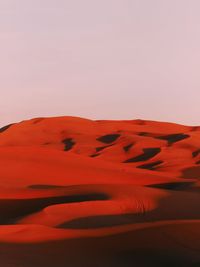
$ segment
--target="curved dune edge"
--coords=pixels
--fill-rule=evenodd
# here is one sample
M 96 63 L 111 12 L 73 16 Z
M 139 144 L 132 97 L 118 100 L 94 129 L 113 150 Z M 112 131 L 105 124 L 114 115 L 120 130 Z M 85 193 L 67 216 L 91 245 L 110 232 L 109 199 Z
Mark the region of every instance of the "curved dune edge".
M 176 220 L 172 221 L 166 221 L 145 223 L 135 224 L 123 226 L 113 227 L 101 229 L 93 230 L 62 230 L 40 225 L 30 225 L 0 226 L 0 242 L 11 243 L 34 243 L 49 242 L 59 240 L 71 239 L 88 238 L 95 238 L 108 236 L 115 235 L 128 232 L 136 231 L 146 229 L 155 229 L 153 228 L 161 229 L 165 229 L 166 226 L 170 229 L 179 227 L 184 226 L 188 227 L 189 232 L 191 229 L 195 230 L 195 235 L 196 235 L 193 239 L 199 241 L 200 235 L 200 220 L 182 220 L 180 221 Z M 200 252 L 200 246 L 199 249 Z

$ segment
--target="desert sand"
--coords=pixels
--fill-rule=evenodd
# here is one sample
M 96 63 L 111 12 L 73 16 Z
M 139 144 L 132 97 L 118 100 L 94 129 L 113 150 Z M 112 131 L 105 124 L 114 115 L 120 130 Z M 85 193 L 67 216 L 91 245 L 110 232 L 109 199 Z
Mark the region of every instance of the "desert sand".
M 0 267 L 107 267 L 186 266 L 200 266 L 200 127 L 193 127 L 169 123 L 140 120 L 108 121 L 101 120 L 97 121 L 74 117 L 56 117 L 54 118 L 38 118 L 9 125 L 0 129 Z

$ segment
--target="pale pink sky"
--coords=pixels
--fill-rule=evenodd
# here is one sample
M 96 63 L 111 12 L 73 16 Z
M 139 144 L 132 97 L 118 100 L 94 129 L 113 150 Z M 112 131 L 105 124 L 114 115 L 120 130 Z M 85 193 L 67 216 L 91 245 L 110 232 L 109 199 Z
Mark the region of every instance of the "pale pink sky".
M 66 115 L 80 116 L 95 119 L 129 119 L 138 118 L 178 122 L 188 124 L 200 124 L 200 0 L 194 0 L 60 0 L 0 0 L 0 125 L 32 117 Z

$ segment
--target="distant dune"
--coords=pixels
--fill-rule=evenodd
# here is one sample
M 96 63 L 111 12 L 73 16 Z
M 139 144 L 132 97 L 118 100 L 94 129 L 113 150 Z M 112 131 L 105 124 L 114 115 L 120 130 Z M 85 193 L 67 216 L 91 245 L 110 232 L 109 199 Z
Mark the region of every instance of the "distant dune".
M 73 117 L 57 117 L 53 118 L 36 118 L 0 128 L 0 266 L 6 267 L 127 267 L 200 266 L 200 127 L 192 127 L 169 123 L 140 120 L 107 121 L 103 120 L 95 121 Z

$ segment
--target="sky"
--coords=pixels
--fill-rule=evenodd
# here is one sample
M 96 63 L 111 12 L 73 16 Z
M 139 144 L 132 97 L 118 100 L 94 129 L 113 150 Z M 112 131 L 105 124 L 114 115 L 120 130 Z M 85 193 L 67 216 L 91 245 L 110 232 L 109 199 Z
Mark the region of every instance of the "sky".
M 34 117 L 59 116 L 67 115 L 84 117 L 94 119 L 145 119 L 175 122 L 190 125 L 200 125 L 200 0 L 194 0 L 61 0 L 0 0 L 0 126 Z

